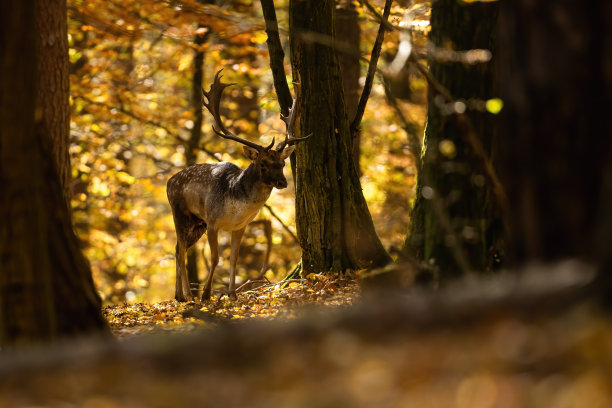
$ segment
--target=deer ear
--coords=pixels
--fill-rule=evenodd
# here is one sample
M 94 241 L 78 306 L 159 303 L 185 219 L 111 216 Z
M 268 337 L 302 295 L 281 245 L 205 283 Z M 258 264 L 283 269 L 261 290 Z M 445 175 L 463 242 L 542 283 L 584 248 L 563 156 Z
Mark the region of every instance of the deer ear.
M 284 160 L 292 154 L 296 147 L 295 145 L 292 145 L 283 150 L 281 154 L 281 160 L 282 158 Z
M 258 155 L 258 151 L 257 150 L 247 146 L 243 146 L 245 156 L 249 159 L 253 161 L 257 159 Z

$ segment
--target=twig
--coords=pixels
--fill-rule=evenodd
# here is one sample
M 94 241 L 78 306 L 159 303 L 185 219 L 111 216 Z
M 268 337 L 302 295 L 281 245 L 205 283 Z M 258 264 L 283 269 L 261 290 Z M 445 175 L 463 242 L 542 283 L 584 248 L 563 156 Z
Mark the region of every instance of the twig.
M 246 291 L 248 291 L 260 288 L 264 286 L 266 284 L 271 282 L 266 278 L 264 279 L 255 279 L 253 280 L 249 279 L 241 285 L 236 289 L 236 293 L 238 293 L 242 292 L 247 285 L 251 285 L 259 283 L 263 283 L 262 284 L 261 286 L 251 287 Z
M 386 99 L 388 103 L 394 110 L 401 123 L 403 128 L 407 135 L 409 149 L 414 158 L 417 170 L 418 172 L 421 168 L 421 144 L 420 139 L 417 133 L 418 131 L 418 126 L 407 119 L 400 107 L 397 100 L 392 93 L 388 81 L 386 81 L 383 74 L 380 74 L 380 79 L 383 85 Z
M 288 283 L 295 282 L 303 283 L 304 282 L 308 280 L 306 279 L 301 278 L 299 279 L 293 279 L 283 280 L 281 281 L 268 284 L 258 287 L 255 289 L 260 289 L 274 286 L 279 285 L 284 285 Z M 249 290 L 244 293 L 247 293 L 251 290 Z
M 385 31 L 385 27 L 384 22 L 387 22 L 390 12 L 392 0 L 386 0 L 378 32 L 372 51 L 369 65 L 364 87 L 361 94 L 354 118 L 350 125 L 351 134 L 355 134 L 358 130 L 364 115 L 365 109 L 372 87 L 378 61 L 380 54 Z
M 281 225 L 289 234 L 294 240 L 299 246 L 299 241 L 296 235 L 291 230 L 275 212 L 268 204 L 264 204 L 264 206 L 269 212 Z
M 368 0 L 358 0 L 361 5 L 366 7 L 376 18 L 380 24 L 384 26 L 384 28 L 388 30 L 389 31 L 398 30 L 399 28 L 393 25 L 387 21 L 387 18 L 384 18 Z M 386 5 L 385 3 L 385 7 L 386 9 Z

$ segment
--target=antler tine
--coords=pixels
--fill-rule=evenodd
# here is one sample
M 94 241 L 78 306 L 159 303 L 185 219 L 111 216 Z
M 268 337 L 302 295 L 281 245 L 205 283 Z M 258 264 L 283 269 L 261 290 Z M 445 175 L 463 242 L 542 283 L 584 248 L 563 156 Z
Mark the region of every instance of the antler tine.
M 202 87 L 202 104 L 212 115 L 215 123 L 212 128 L 216 134 L 224 138 L 236 141 L 240 143 L 253 148 L 259 151 L 266 149 L 265 147 L 237 136 L 225 127 L 221 118 L 219 109 L 222 95 L 224 89 L 236 83 L 222 83 L 221 81 L 222 75 L 220 75 L 223 68 L 216 72 L 212 85 L 207 93 Z
M 291 145 L 296 143 L 300 141 L 308 139 L 312 134 L 305 137 L 299 138 L 294 138 L 295 132 L 295 122 L 301 106 L 301 91 L 299 83 L 294 83 L 294 86 L 296 95 L 293 101 L 292 106 L 287 117 L 281 114 L 281 119 L 286 125 L 286 136 L 284 140 L 276 147 L 277 151 L 282 151 L 287 145 Z

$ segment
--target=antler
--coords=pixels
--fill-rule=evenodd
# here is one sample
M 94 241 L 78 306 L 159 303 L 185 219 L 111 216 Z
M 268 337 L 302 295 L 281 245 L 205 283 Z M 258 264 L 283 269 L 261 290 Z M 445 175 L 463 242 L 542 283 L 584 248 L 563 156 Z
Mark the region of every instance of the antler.
M 300 87 L 298 83 L 294 83 L 295 90 L 296 96 L 293 100 L 292 106 L 287 117 L 281 114 L 281 119 L 286 125 L 286 136 L 284 140 L 277 145 L 276 150 L 281 152 L 287 145 L 291 145 L 296 143 L 307 139 L 313 135 L 311 133 L 307 136 L 299 138 L 294 138 L 295 132 L 295 123 L 297 115 L 299 115 L 299 112 L 301 105 Z
M 237 136 L 226 128 L 221 119 L 219 109 L 222 94 L 225 88 L 236 84 L 234 83 L 222 83 L 221 81 L 222 75 L 219 75 L 223 69 L 220 69 L 216 74 L 209 91 L 207 93 L 202 87 L 202 104 L 212 115 L 215 123 L 212 128 L 216 134 L 224 138 L 236 141 L 240 143 L 253 148 L 259 151 L 268 150 L 274 145 L 274 138 L 271 143 L 271 144 L 265 147 Z

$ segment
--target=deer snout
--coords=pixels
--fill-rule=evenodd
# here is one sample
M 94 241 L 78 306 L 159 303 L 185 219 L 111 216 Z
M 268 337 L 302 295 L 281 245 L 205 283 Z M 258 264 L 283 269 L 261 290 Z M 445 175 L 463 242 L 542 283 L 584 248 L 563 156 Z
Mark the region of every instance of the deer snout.
M 288 184 L 285 178 L 277 180 L 274 186 L 274 187 L 278 189 L 282 189 L 286 188 Z

